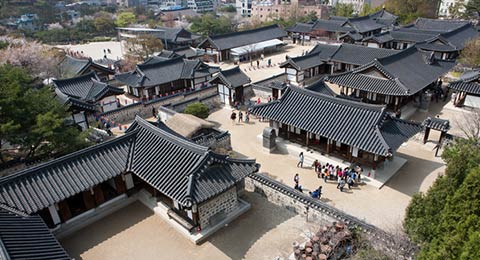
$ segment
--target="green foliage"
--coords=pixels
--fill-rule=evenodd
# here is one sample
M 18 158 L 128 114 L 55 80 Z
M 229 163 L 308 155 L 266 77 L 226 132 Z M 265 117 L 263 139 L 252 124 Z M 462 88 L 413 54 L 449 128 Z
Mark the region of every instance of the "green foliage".
M 193 115 L 203 119 L 207 118 L 209 114 L 209 109 L 205 104 L 197 102 L 197 103 L 188 104 L 184 111 L 184 113 Z
M 0 50 L 5 49 L 9 46 L 9 43 L 6 41 L 1 40 L 0 43 Z
M 387 0 L 385 3 L 385 9 L 395 14 L 399 17 L 400 23 L 406 24 L 414 21 L 417 17 L 433 18 L 437 18 L 437 10 L 441 0 Z
M 376 12 L 381 10 L 382 8 L 382 6 L 372 7 L 370 4 L 366 3 L 365 3 L 362 8 L 361 12 L 360 12 L 359 16 L 365 16 Z
M 35 32 L 34 34 L 28 35 L 45 43 L 58 43 L 62 42 L 83 41 L 90 40 L 98 36 L 113 36 L 115 32 L 114 27 L 110 24 L 102 22 L 96 19 L 92 20 L 83 20 L 73 27 L 69 27 L 60 29 L 55 29 Z M 101 21 L 104 18 L 100 18 Z
M 333 11 L 332 13 L 336 16 L 348 17 L 352 17 L 352 16 L 354 12 L 354 8 L 353 4 L 348 4 L 338 3 L 333 7 Z
M 468 0 L 466 4 L 465 5 L 465 16 L 469 18 L 475 18 L 479 16 L 480 14 L 480 0 Z
M 424 194 L 420 193 L 415 195 L 407 209 L 404 225 L 407 234 L 415 241 L 421 243 L 422 247 L 418 259 L 478 259 L 479 251 L 478 239 L 480 227 L 480 147 L 477 141 L 472 139 L 468 140 L 462 139 L 447 147 L 442 155 L 447 164 L 447 168 L 444 176 L 437 179 L 432 187 Z
M 55 98 L 50 88 L 46 87 L 38 88 L 34 88 L 32 80 L 23 69 L 6 64 L 0 67 L 0 105 L 0 141 L 6 141 L 13 145 L 17 145 L 21 148 L 18 156 L 27 159 L 40 155 L 44 155 L 52 153 L 59 154 L 63 154 L 71 152 L 86 146 L 85 136 L 76 128 L 65 125 L 65 119 L 68 115 L 67 108 L 61 105 Z M 0 160 L 3 161 L 5 157 L 0 152 Z
M 118 14 L 116 19 L 115 21 L 115 25 L 117 25 L 119 27 L 125 27 L 129 25 L 134 24 L 136 21 L 136 17 L 134 13 L 132 12 L 123 12 L 119 14 Z
M 213 14 L 205 14 L 201 16 L 191 18 L 191 25 L 190 29 L 192 32 L 201 34 L 205 36 L 210 35 L 222 34 L 232 32 L 234 31 L 234 27 L 232 19 L 224 16 L 217 17 Z
M 97 32 L 99 32 L 110 33 L 115 31 L 115 26 L 114 22 L 112 18 L 112 14 L 103 11 L 95 14 L 93 23 Z
M 476 38 L 471 40 L 466 43 L 464 49 L 461 51 L 460 56 L 460 62 L 468 66 L 472 67 L 476 67 L 480 66 L 480 38 Z
M 222 12 L 229 12 L 233 13 L 236 12 L 236 9 L 234 5 L 225 5 L 217 9 L 217 11 Z

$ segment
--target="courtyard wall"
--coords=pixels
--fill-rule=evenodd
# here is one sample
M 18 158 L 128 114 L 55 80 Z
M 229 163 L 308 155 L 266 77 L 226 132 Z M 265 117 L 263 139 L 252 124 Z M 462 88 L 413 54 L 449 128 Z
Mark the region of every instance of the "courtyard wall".
M 360 231 L 375 249 L 385 253 L 394 259 L 412 259 L 418 247 L 410 241 L 403 238 L 397 235 L 393 235 L 329 205 L 318 199 L 311 198 L 309 195 L 298 191 L 263 174 L 252 174 L 245 179 L 245 189 L 248 191 L 259 193 L 272 203 L 301 215 L 308 216 L 308 221 L 317 221 L 321 224 L 343 221 L 350 229 Z
M 235 186 L 207 201 L 202 204 L 198 206 L 200 225 L 202 229 L 206 227 L 211 225 L 215 225 L 215 219 L 221 220 L 225 218 L 226 215 L 232 212 L 237 208 L 238 204 L 238 200 L 236 188 Z M 214 216 L 217 214 L 218 218 Z

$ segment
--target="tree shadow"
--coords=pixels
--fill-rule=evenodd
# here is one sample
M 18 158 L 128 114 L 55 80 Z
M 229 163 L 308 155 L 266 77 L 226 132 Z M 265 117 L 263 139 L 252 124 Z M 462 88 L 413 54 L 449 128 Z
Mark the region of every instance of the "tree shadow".
M 398 155 L 408 160 L 403 167 L 384 185 L 389 187 L 407 195 L 411 196 L 420 191 L 422 184 L 429 175 L 443 166 L 445 164 L 421 158 L 402 153 L 398 153 Z
M 245 196 L 245 200 L 251 204 L 251 209 L 247 212 L 208 239 L 208 241 L 232 259 L 243 259 L 246 254 L 253 245 L 267 233 L 279 225 L 297 215 L 297 214 L 283 207 L 274 204 L 270 202 L 264 197 L 259 194 L 251 192 L 246 192 Z

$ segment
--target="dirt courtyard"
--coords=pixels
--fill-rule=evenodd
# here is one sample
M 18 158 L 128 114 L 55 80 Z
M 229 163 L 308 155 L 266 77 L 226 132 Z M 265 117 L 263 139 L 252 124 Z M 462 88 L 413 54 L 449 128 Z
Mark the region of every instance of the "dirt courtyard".
M 268 124 L 252 118 L 249 124 L 241 123 L 232 124 L 229 118 L 232 111 L 228 109 L 220 109 L 209 116 L 208 120 L 217 124 L 220 129 L 227 130 L 231 133 L 232 148 L 242 156 L 256 159 L 261 165 L 260 172 L 265 172 L 280 181 L 288 185 L 294 186 L 293 178 L 296 172 L 300 174 L 300 184 L 307 190 L 313 190 L 322 184 L 323 188 L 322 201 L 388 231 L 396 231 L 401 227 L 405 212 L 412 195 L 419 191 L 426 191 L 437 177 L 444 171 L 445 165 L 439 157 L 435 157 L 430 145 L 424 145 L 416 141 L 412 140 L 402 145 L 396 154 L 409 160 L 381 190 L 369 185 L 360 185 L 342 193 L 336 187 L 336 182 L 325 182 L 317 177 L 313 169 L 307 166 L 303 168 L 296 168 L 297 158 L 292 156 L 279 153 L 268 153 L 263 151 L 260 141 L 257 137 Z
M 249 211 L 211 237 L 203 244 L 196 246 L 172 228 L 158 216 L 154 215 L 152 211 L 138 201 L 77 232 L 71 236 L 60 241 L 69 254 L 76 259 L 95 260 L 102 260 L 111 259 L 122 260 L 175 259 L 180 260 L 184 259 L 209 260 L 235 259 L 270 260 L 277 256 L 287 258 L 290 253 L 292 241 L 297 241 L 301 242 L 305 240 L 305 232 L 319 226 L 319 223 L 305 222 L 305 218 L 273 204 L 261 196 L 255 193 L 246 192 L 245 199 L 253 206 Z

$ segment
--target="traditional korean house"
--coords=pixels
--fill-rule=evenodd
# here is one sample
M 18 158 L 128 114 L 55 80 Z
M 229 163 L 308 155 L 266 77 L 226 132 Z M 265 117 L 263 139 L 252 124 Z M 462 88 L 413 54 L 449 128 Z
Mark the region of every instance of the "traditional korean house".
M 124 93 L 125 92 L 121 89 L 102 82 L 95 72 L 90 72 L 90 73 L 72 78 L 59 80 L 53 80 L 53 84 L 55 88 L 55 92 L 58 100 L 63 104 L 68 105 L 72 115 L 72 120 L 83 129 L 87 129 L 89 127 L 87 119 L 88 116 L 96 112 L 101 113 L 110 111 L 116 109 L 118 106 L 116 96 Z
M 340 40 L 351 43 L 358 41 L 366 37 L 380 33 L 382 31 L 391 29 L 395 25 L 397 24 L 397 16 L 394 15 L 384 10 L 379 11 L 365 16 L 352 18 L 333 16 L 328 19 L 329 20 L 320 19 L 312 23 L 298 23 L 287 30 L 290 34 L 294 41 L 298 40 L 303 42 L 312 38 L 327 38 L 331 40 Z
M 112 79 L 115 72 L 113 69 L 95 62 L 90 59 L 85 59 L 77 58 L 67 55 L 66 55 L 64 59 L 60 62 L 59 67 L 59 71 L 62 78 L 70 78 L 79 76 L 91 73 L 91 72 L 95 72 L 99 78 L 103 81 L 108 81 Z
M 238 103 L 242 104 L 244 100 L 244 88 L 249 85 L 251 81 L 249 77 L 241 70 L 239 66 L 230 69 L 222 70 L 209 82 L 218 86 L 218 91 L 220 98 L 222 104 L 226 104 L 232 106 Z
M 265 54 L 275 52 L 284 46 L 283 38 L 287 36 L 286 32 L 276 24 L 269 26 L 248 30 L 212 36 L 208 37 L 199 44 L 198 48 L 203 49 L 207 55 L 213 56 L 213 61 L 218 62 L 231 60 L 236 61 L 244 61 L 260 57 L 261 53 Z
M 290 83 L 297 85 L 302 85 L 311 78 L 317 78 L 322 75 L 348 71 L 368 63 L 378 58 L 383 58 L 398 53 L 396 50 L 372 48 L 366 47 L 364 46 L 344 43 L 340 45 L 317 44 L 308 54 L 292 58 L 288 57 L 286 61 L 280 65 L 281 68 L 285 68 L 285 72 L 288 76 Z
M 415 23 L 386 32 L 378 34 L 362 39 L 362 44 L 372 47 L 398 49 L 405 49 L 417 44 L 417 46 L 423 50 L 434 52 L 437 58 L 446 60 L 451 59 L 455 59 L 468 41 L 480 35 L 477 29 L 470 23 L 466 21 L 438 20 L 418 18 Z
M 375 59 L 366 64 L 351 71 L 332 75 L 326 77 L 326 81 L 340 86 L 343 94 L 363 99 L 362 102 L 387 105 L 387 108 L 397 111 L 405 105 L 412 101 L 418 105 L 423 101 L 422 94 L 430 88 L 436 87 L 438 79 L 454 67 L 455 63 L 452 61 L 447 61 L 439 60 L 434 57 L 433 52 L 427 52 L 419 50 L 414 46 L 398 53 L 382 58 Z
M 452 95 L 453 102 L 455 106 L 467 106 L 471 107 L 480 108 L 480 71 L 478 70 L 467 72 L 462 75 L 459 80 L 450 83 L 448 86 L 451 90 L 455 91 L 456 95 Z
M 157 56 L 163 58 L 169 59 L 177 57 L 182 56 L 188 59 L 194 59 L 201 58 L 204 54 L 203 50 L 199 50 L 189 46 L 184 46 L 186 47 L 180 47 L 173 50 L 163 50 L 155 56 Z
M 121 83 L 125 84 L 128 88 L 128 92 L 134 99 L 145 100 L 155 99 L 155 98 L 193 89 L 199 89 L 208 86 L 213 74 L 219 71 L 218 67 L 212 67 L 198 60 L 188 60 L 181 57 L 167 59 L 155 57 L 142 64 L 137 65 L 134 71 L 116 75 L 115 79 Z
M 303 88 L 289 87 L 280 99 L 253 107 L 249 110 L 253 114 L 270 120 L 270 126 L 276 130 L 278 136 L 290 141 L 295 142 L 321 152 L 341 158 L 350 162 L 372 167 L 374 169 L 387 158 L 392 157 L 399 146 L 411 137 L 422 130 L 421 124 L 402 120 L 395 117 L 386 111 L 385 106 L 366 104 L 312 91 Z
M 29 218 L 45 222 L 55 235 L 61 236 L 63 232 L 69 232 L 112 207 L 121 207 L 123 201 L 135 199 L 135 194 L 140 193 L 158 207 L 166 211 L 169 216 L 188 232 L 195 233 L 216 224 L 230 214 L 237 213 L 240 202 L 238 195 L 244 188 L 243 180 L 246 176 L 259 170 L 259 166 L 254 160 L 236 159 L 214 153 L 208 148 L 197 144 L 138 117 L 124 135 L 111 140 L 7 176 L 0 178 L 0 206 L 13 214 L 25 216 L 27 223 Z M 36 231 L 34 226 L 24 225 L 24 234 Z M 0 237 L 3 241 L 4 235 L 1 231 L 10 228 L 2 225 L 0 229 Z M 39 246 L 50 246 L 39 239 Z M 4 218 L 0 211 L 0 221 Z M 49 239 L 47 235 L 44 242 Z M 58 259 L 54 257 L 45 259 Z
M 259 81 L 252 83 L 252 87 L 256 97 L 260 97 L 266 99 L 270 96 L 273 99 L 279 99 L 286 89 L 289 83 L 288 84 L 287 73 L 281 73 Z

